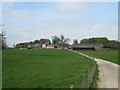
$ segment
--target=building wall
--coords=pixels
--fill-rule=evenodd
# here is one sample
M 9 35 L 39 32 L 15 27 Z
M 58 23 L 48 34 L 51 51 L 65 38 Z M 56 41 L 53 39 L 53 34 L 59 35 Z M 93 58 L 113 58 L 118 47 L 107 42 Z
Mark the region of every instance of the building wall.
M 91 48 L 86 48 L 88 47 L 84 48 L 78 48 L 80 47 L 76 48 L 73 47 L 72 49 L 75 50 L 84 50 L 97 51 L 102 51 L 104 49 L 102 48 L 93 48 L 95 47 Z
M 47 48 L 54 48 L 54 45 L 47 45 L 46 49 Z
M 48 46 L 45 48 L 54 48 L 54 46 Z
M 94 48 L 86 48 L 88 47 L 84 48 L 78 48 L 80 47 L 76 48 L 73 47 L 72 49 L 75 50 L 87 50 L 94 51 Z
M 102 51 L 104 49 L 100 48 L 94 48 L 96 52 L 97 51 Z
M 46 48 L 47 47 L 45 43 L 44 45 L 43 43 L 42 48 Z

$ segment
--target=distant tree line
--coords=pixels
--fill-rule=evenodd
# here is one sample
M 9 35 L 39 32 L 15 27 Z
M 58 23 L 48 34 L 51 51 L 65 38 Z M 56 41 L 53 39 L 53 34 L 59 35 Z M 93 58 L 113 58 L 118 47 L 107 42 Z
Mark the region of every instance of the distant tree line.
M 59 35 L 61 36 L 52 36 L 52 41 L 51 43 L 50 39 L 44 39 L 36 40 L 32 42 L 32 41 L 29 42 L 19 43 L 15 45 L 14 44 L 14 48 L 27 48 L 29 44 L 30 45 L 41 44 L 47 43 L 48 44 L 56 44 L 62 47 L 64 47 L 69 46 L 68 41 L 69 43 L 70 39 L 65 37 L 64 35 Z
M 27 48 L 29 44 L 30 45 L 40 44 L 49 43 L 50 45 L 51 41 L 48 39 L 39 39 L 41 40 L 36 40 L 32 42 L 32 41 L 29 42 L 19 43 L 15 45 L 14 44 L 14 48 Z
M 70 46 L 69 43 L 70 39 L 65 37 L 64 35 L 59 35 L 61 36 L 52 36 L 52 41 L 49 40 L 51 39 L 44 39 L 36 40 L 32 42 L 33 41 L 23 43 L 19 43 L 13 46 L 16 48 L 27 48 L 28 46 L 29 45 L 42 44 L 46 43 L 51 44 L 56 44 L 60 46 L 61 47 L 69 47 Z M 108 38 L 106 37 L 96 37 L 98 38 L 94 38 L 82 39 L 79 43 L 77 39 L 75 39 L 73 40 L 73 44 L 103 44 L 104 49 L 105 48 L 118 49 L 119 47 L 117 46 L 120 46 L 120 42 L 115 40 L 108 40 Z
M 108 40 L 108 38 L 104 37 L 96 37 L 98 38 L 94 38 L 82 39 L 80 42 L 80 44 L 97 44 L 99 43 L 103 44 L 104 48 L 118 49 L 119 47 L 117 46 L 120 46 L 120 42 L 116 40 Z

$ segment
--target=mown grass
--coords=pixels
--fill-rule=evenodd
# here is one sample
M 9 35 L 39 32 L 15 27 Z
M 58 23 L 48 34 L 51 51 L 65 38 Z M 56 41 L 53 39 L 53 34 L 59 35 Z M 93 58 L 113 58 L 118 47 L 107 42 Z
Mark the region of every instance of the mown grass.
M 118 51 L 80 51 L 80 52 L 88 55 L 94 57 L 102 59 L 113 62 L 114 63 L 119 64 L 120 66 L 120 63 L 118 61 Z
M 72 85 L 74 85 L 76 88 L 80 86 L 82 82 L 81 79 L 81 75 L 88 73 L 85 71 L 87 70 L 92 66 L 93 62 L 87 58 L 80 55 L 76 53 L 65 50 L 49 49 L 31 49 L 29 50 L 3 50 L 3 88 L 68 88 Z

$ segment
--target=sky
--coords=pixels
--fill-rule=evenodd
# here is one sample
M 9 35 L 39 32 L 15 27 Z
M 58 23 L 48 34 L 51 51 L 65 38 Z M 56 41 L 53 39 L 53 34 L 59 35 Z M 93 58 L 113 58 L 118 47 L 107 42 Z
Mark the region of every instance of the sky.
M 77 39 L 79 41 L 82 39 L 86 38 L 97 37 L 106 37 L 111 40 L 118 40 L 118 3 L 116 2 L 6 2 L 2 3 L 2 16 L 4 17 L 0 18 L 3 22 L 2 23 L 6 25 L 2 27 L 6 35 L 7 45 L 12 46 L 15 44 L 25 42 L 33 41 L 37 39 L 45 38 L 49 38 L 51 41 L 52 36 L 60 36 L 61 34 L 65 36 L 66 37 L 70 38 L 70 43 L 72 43 L 73 39 Z

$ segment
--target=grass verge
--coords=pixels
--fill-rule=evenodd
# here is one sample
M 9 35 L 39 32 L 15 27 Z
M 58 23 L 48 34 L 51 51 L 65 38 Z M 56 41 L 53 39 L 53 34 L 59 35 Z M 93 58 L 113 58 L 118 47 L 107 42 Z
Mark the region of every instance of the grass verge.
M 96 65 L 96 70 L 91 83 L 90 86 L 90 88 L 98 88 L 98 84 L 99 76 L 99 72 L 98 65 Z

